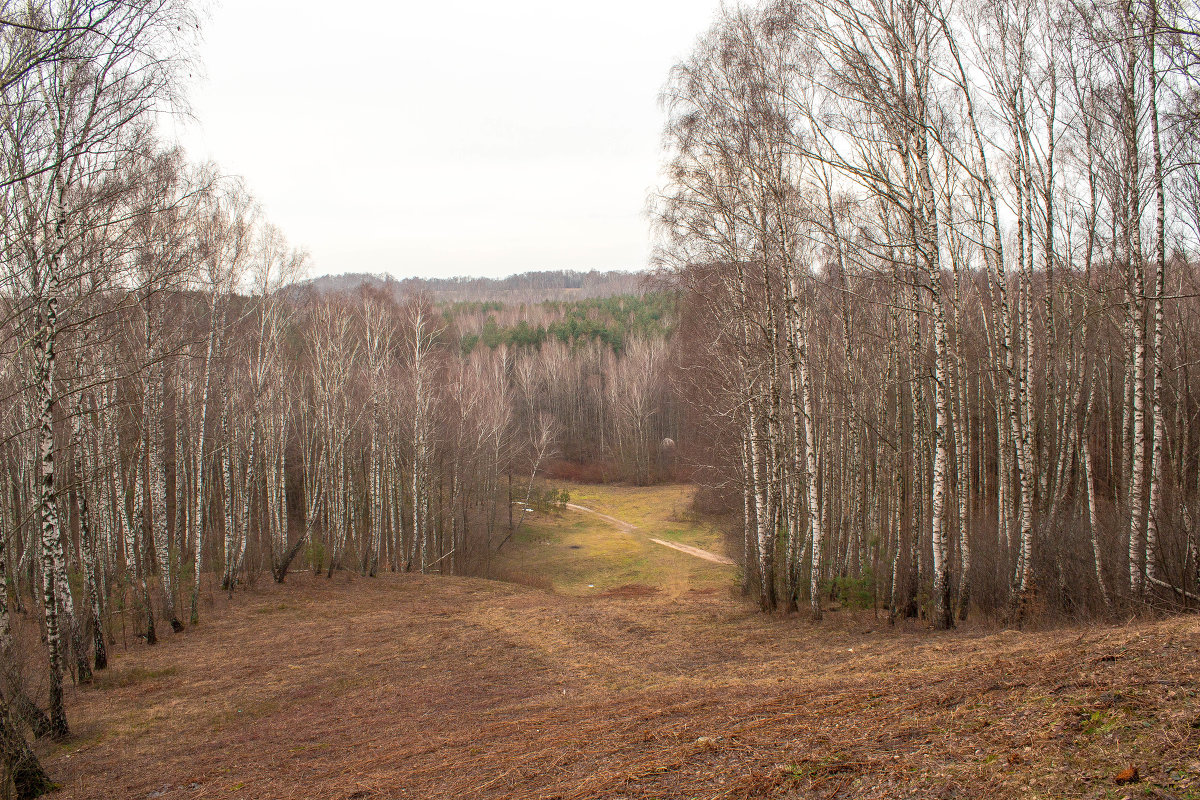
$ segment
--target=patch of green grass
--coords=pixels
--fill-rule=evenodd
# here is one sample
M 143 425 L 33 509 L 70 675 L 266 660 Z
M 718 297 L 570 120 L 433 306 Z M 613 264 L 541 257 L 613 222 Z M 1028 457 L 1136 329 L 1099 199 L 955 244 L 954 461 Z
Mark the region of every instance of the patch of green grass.
M 256 613 L 263 614 L 268 614 L 289 609 L 290 607 L 285 603 L 281 603 L 275 606 L 266 606 L 256 609 Z
M 687 544 L 720 553 L 724 547 L 722 534 L 714 524 L 692 510 L 693 486 L 677 484 L 642 487 L 609 485 L 599 486 L 565 484 L 569 489 L 573 502 L 617 518 L 636 526 L 639 532 L 662 539 Z
M 530 515 L 501 553 L 499 574 L 514 570 L 543 577 L 557 593 L 589 595 L 629 584 L 651 585 L 672 594 L 694 589 L 722 588 L 732 585 L 733 575 L 730 569 L 654 543 L 651 537 L 681 543 L 721 553 L 720 533 L 703 521 L 683 515 L 679 510 L 690 507 L 690 486 L 650 487 L 587 486 L 566 483 L 573 502 L 636 526 L 632 532 L 597 516 L 574 510 Z
M 849 761 L 842 753 L 835 753 L 815 760 L 805 761 L 789 766 L 783 775 L 797 781 L 811 780 L 835 775 L 852 773 L 858 771 L 859 767 L 856 763 Z
M 1082 732 L 1086 735 L 1091 736 L 1108 734 L 1127 726 L 1118 714 L 1102 711 L 1094 711 L 1084 719 Z
M 218 724 L 237 720 L 256 719 L 272 715 L 278 712 L 281 707 L 281 702 L 276 698 L 256 700 L 246 700 L 222 711 L 214 721 Z
M 123 688 L 159 678 L 175 676 L 178 672 L 178 667 L 173 665 L 160 669 L 149 669 L 138 666 L 126 670 L 110 669 L 94 673 L 94 686 L 99 689 Z
M 77 728 L 72 730 L 71 735 L 68 739 L 55 744 L 55 751 L 61 753 L 72 753 L 80 749 L 97 745 L 107 738 L 111 731 L 99 728 L 88 730 L 81 734 Z

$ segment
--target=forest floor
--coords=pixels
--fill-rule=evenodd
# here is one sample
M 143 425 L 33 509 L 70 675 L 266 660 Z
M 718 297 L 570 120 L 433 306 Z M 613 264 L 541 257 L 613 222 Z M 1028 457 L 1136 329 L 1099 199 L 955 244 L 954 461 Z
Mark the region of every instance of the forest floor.
M 638 539 L 603 545 L 597 517 L 572 512 L 536 518 L 505 558 L 539 557 L 525 568 L 556 591 L 485 580 L 390 574 L 379 577 L 290 575 L 286 586 L 263 583 L 207 610 L 201 626 L 116 654 L 112 667 L 92 686 L 68 691 L 72 738 L 46 752 L 46 764 L 69 798 L 755 798 L 1200 798 L 1200 617 L 1021 632 L 974 625 L 939 634 L 914 625 L 891 627 L 870 612 L 831 612 L 823 623 L 762 615 L 734 591 L 733 569 L 650 543 L 645 533 L 720 553 L 719 534 L 671 506 L 668 490 L 587 489 L 571 500 L 637 526 Z M 1138 768 L 1138 783 L 1119 781 L 1130 766 Z

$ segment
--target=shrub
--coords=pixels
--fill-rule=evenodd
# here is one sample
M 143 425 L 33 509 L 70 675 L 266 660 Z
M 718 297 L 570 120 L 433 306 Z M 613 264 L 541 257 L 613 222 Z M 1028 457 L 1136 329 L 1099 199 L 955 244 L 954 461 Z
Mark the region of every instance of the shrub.
M 827 581 L 822 591 L 830 595 L 843 606 L 855 609 L 865 609 L 873 607 L 876 596 L 876 580 L 873 570 L 867 568 L 862 571 L 859 576 L 839 576 Z

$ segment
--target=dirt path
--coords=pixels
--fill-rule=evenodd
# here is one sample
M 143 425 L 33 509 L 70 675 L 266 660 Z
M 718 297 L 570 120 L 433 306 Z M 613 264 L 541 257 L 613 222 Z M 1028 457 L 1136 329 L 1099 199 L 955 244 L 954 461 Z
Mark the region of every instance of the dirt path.
M 637 529 L 637 526 L 598 511 L 591 508 L 572 503 L 567 503 L 566 508 L 591 514 L 606 520 L 621 530 L 627 532 L 631 532 Z
M 713 563 L 732 566 L 736 564 L 731 559 L 693 546 L 668 541 L 648 536 L 649 540 L 659 545 L 673 549 Z M 637 526 L 593 509 L 573 503 L 566 503 L 567 508 L 594 515 L 609 522 L 624 532 L 632 532 L 637 530 Z
M 650 537 L 650 541 L 714 563 L 731 566 L 735 565 L 735 562 L 728 558 L 699 548 L 684 544 L 672 542 Z

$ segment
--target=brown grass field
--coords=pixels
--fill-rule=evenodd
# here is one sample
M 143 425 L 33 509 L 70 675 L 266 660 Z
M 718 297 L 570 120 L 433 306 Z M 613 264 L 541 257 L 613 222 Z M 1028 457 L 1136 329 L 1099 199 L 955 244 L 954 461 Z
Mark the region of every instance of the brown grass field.
M 824 623 L 761 615 L 732 590 L 732 569 L 700 562 L 694 575 L 665 547 L 617 560 L 644 580 L 583 590 L 570 560 L 585 557 L 562 543 L 599 535 L 571 531 L 575 518 L 542 519 L 507 558 L 540 551 L 539 571 L 554 570 L 550 550 L 558 549 L 569 593 L 485 580 L 412 575 L 320 577 L 294 573 L 283 587 L 264 584 L 208 608 L 201 626 L 121 653 L 95 684 L 68 692 L 72 739 L 43 751 L 63 798 L 840 798 L 1200 798 L 1200 617 L 1186 617 L 1109 626 L 1020 632 L 974 627 L 938 634 L 914 626 L 890 628 L 870 612 L 832 612 Z M 646 521 L 614 499 L 606 512 L 637 523 Z M 1122 786 L 1117 775 L 1135 765 L 1141 781 Z M 698 531 L 677 536 L 715 546 Z M 660 574 L 650 568 L 657 552 L 663 560 Z

